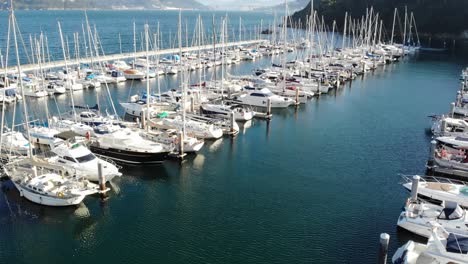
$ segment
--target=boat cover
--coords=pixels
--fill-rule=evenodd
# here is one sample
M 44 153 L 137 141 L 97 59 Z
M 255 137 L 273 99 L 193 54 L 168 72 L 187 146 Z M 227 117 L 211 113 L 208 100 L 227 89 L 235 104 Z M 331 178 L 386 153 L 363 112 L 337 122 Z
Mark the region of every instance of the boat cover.
M 450 233 L 447 239 L 447 241 L 446 248 L 447 252 L 464 254 L 468 253 L 468 237 L 466 236 L 461 235 L 452 233 Z
M 446 201 L 445 203 L 446 205 L 439 216 L 439 219 L 443 219 L 450 220 L 459 219 L 463 217 L 464 213 L 463 209 L 455 202 L 450 202 Z

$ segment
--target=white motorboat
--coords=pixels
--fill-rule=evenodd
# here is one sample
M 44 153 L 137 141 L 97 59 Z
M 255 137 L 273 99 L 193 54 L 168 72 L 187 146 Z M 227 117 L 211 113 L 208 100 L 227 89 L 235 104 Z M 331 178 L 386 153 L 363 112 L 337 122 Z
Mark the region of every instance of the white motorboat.
M 152 141 L 160 143 L 167 145 L 173 145 L 175 150 L 179 152 L 179 142 L 180 138 L 176 130 L 172 129 L 168 129 L 170 130 L 162 131 L 153 130 L 149 131 L 141 131 L 140 134 L 143 137 Z M 184 142 L 183 148 L 185 153 L 198 152 L 203 146 L 205 141 L 187 135 L 183 138 Z
M 145 78 L 146 77 L 146 73 L 141 71 L 137 69 L 128 69 L 123 72 L 123 73 L 126 79 L 129 80 L 141 80 Z
M 92 127 L 82 123 L 77 123 L 73 121 L 64 119 L 60 120 L 58 118 L 54 117 L 53 116 L 51 124 L 50 122 L 50 127 L 61 132 L 65 132 L 70 131 L 76 133 L 77 135 L 84 136 L 88 136 L 93 134 L 93 129 Z
M 465 235 L 468 235 L 468 216 L 465 210 L 462 209 L 456 202 L 444 201 L 443 206 L 432 204 L 422 201 L 414 201 L 410 198 L 407 202 L 404 209 L 399 216 L 397 224 L 398 226 L 418 235 L 429 238 L 431 234 L 432 227 L 431 222 L 437 222 L 446 230 L 450 232 L 454 232 Z
M 418 185 L 418 195 L 424 199 L 432 200 L 441 203 L 444 201 L 452 201 L 457 203 L 464 208 L 468 208 L 468 186 L 463 182 L 455 180 L 451 180 L 443 178 L 439 178 L 430 176 L 426 176 L 420 178 Z M 405 182 L 402 186 L 408 190 L 411 190 L 412 186 L 412 178 L 405 176 L 402 177 Z
M 91 110 L 79 112 L 77 116 L 77 121 L 90 126 L 97 126 L 106 123 L 112 122 L 115 118 L 113 116 L 107 117 L 100 115 L 97 111 L 93 111 L 92 109 L 97 109 L 97 106 L 96 106 L 92 108 L 87 108 Z M 88 107 L 79 107 L 85 109 Z
M 109 70 L 111 71 L 107 71 L 106 75 L 109 79 L 110 77 L 110 82 L 109 81 L 108 79 L 101 79 L 97 79 L 102 82 L 103 80 L 104 82 L 113 83 L 118 83 L 125 82 L 126 80 L 125 76 L 124 76 L 123 72 L 115 70 Z
M 114 177 L 122 175 L 114 164 L 95 156 L 90 150 L 79 142 L 69 140 L 67 141 L 63 141 L 56 145 L 50 150 L 54 155 L 46 160 L 50 163 L 64 167 L 67 172 L 71 175 L 75 175 L 79 177 L 83 177 L 91 181 L 99 182 L 98 163 L 102 164 L 102 172 L 107 182 L 114 178 Z
M 447 117 L 445 116 L 440 116 L 442 117 L 436 119 L 433 124 L 431 128 L 432 133 L 436 136 L 468 136 L 468 123 L 466 120 Z
M 149 164 L 160 163 L 164 161 L 171 150 L 170 147 L 162 144 L 153 142 L 143 138 L 136 132 L 132 131 L 129 129 L 119 129 L 119 130 L 101 135 L 91 142 L 89 146 L 92 152 L 109 158 L 117 162 L 135 164 Z
M 255 116 L 255 112 L 246 106 L 245 105 L 233 104 L 202 104 L 200 107 L 201 112 L 205 115 L 216 116 L 226 118 L 230 118 L 231 113 L 234 113 L 234 117 L 236 121 L 242 121 L 242 122 L 250 120 Z
M 436 143 L 436 146 L 432 154 L 434 155 L 430 158 L 434 161 L 434 165 L 439 167 L 464 171 L 468 171 L 468 137 L 464 136 L 465 137 L 460 136 L 456 137 L 439 137 L 435 139 Z
M 146 103 L 147 101 L 147 97 L 145 93 L 140 99 L 140 95 L 135 95 L 131 97 L 129 102 L 119 103 L 124 108 L 125 112 L 129 115 L 141 117 L 143 112 L 149 111 L 149 117 L 153 117 L 157 114 L 164 111 L 175 111 L 176 104 L 171 103 L 161 99 L 160 103 L 156 96 L 151 96 L 150 104 L 149 108 Z
M 99 193 L 99 186 L 86 180 L 63 177 L 59 174 L 55 173 L 50 170 L 44 170 L 38 171 L 38 167 L 34 166 L 30 168 L 23 166 L 36 162 L 29 159 L 24 159 L 17 162 L 8 164 L 5 169 L 6 174 L 9 176 L 22 197 L 24 197 L 30 201 L 38 204 L 50 206 L 68 206 L 80 204 L 86 196 Z
M 46 87 L 46 90 L 49 95 L 60 94 L 64 94 L 66 91 L 65 87 L 60 83 L 58 82 L 49 82 Z
M 240 104 L 255 106 L 260 107 L 268 107 L 268 100 L 270 100 L 272 108 L 286 108 L 295 103 L 295 101 L 289 98 L 284 97 L 273 94 L 268 88 L 262 88 L 264 89 L 251 91 L 245 94 L 240 95 L 233 98 L 233 101 Z
M 192 120 L 186 120 L 185 125 L 186 133 L 191 136 L 198 138 L 207 139 L 215 139 L 219 138 L 223 136 L 223 130 L 220 128 L 212 124 L 208 124 Z M 184 125 L 184 123 L 181 116 L 176 116 L 173 118 L 169 118 L 153 119 L 150 121 L 150 125 L 161 129 L 173 129 L 181 131 Z
M 433 223 L 432 233 L 426 245 L 410 241 L 408 242 L 397 250 L 392 258 L 392 263 L 397 264 L 435 264 L 448 263 L 468 263 L 468 237 L 466 236 L 454 233 L 449 233 L 436 223 Z

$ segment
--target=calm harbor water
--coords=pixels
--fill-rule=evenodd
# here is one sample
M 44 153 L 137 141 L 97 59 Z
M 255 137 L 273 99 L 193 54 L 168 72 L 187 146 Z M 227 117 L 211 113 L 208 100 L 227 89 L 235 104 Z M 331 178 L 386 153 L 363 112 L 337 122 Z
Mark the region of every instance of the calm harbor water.
M 91 216 L 81 217 L 75 214 L 76 208 L 48 208 L 35 205 L 22 199 L 9 181 L 2 181 L 0 196 L 0 263 L 95 263 L 101 260 L 110 263 L 376 263 L 379 233 L 384 232 L 391 234 L 390 255 L 400 244 L 415 237 L 396 229 L 397 217 L 408 193 L 399 185 L 399 174 L 423 173 L 429 147 L 429 137 L 424 130 L 430 125 L 429 114 L 446 112 L 459 86 L 458 75 L 468 59 L 449 55 L 420 54 L 396 64 L 389 65 L 296 109 L 292 108 L 275 112 L 271 122 L 255 120 L 243 126 L 241 133 L 235 137 L 209 142 L 197 156 L 190 156 L 182 163 L 169 161 L 160 166 L 148 168 L 130 167 L 124 170 L 124 176 L 116 181 L 120 193 L 113 192 L 104 204 L 95 196 L 84 200 Z M 109 87 L 115 101 L 125 101 L 129 94 L 144 88 L 145 82 Z M 254 67 L 271 62 L 269 57 L 253 63 L 245 63 L 228 69 L 234 73 L 248 73 Z M 75 94 L 79 102 L 93 104 L 96 100 L 93 90 Z M 162 82 L 162 87 L 170 88 L 176 84 L 176 78 L 168 78 Z M 31 107 L 39 112 L 41 100 L 31 101 Z M 67 105 L 67 96 L 56 99 L 63 108 Z

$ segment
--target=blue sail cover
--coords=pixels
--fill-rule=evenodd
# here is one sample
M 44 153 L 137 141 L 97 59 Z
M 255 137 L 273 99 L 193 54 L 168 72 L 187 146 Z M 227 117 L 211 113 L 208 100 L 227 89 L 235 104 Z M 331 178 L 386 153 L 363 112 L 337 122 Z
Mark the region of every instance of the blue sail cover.
M 461 235 L 452 233 L 450 233 L 447 239 L 447 243 L 446 248 L 447 252 L 464 254 L 468 253 L 468 237 L 466 236 Z
M 6 89 L 5 91 L 5 95 L 8 96 L 12 96 L 16 95 L 16 89 L 12 88 L 14 89 Z

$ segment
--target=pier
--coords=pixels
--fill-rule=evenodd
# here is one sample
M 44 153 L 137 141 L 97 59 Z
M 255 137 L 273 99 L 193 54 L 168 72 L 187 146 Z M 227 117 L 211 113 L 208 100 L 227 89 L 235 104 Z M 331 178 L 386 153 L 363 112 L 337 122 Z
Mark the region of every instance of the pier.
M 147 55 L 145 51 L 140 51 L 135 53 L 131 52 L 118 54 L 102 55 L 97 56 L 92 58 L 72 59 L 67 60 L 67 66 L 75 65 L 109 61 L 122 60 L 133 58 L 143 57 Z M 214 44 L 209 44 L 209 45 L 182 47 L 182 49 L 176 48 L 166 49 L 153 51 L 149 51 L 148 54 L 150 56 L 154 56 L 172 54 L 177 54 L 181 51 L 183 53 L 188 52 L 192 52 L 200 50 L 208 50 L 214 48 Z M 217 43 L 215 48 L 230 47 L 250 45 L 260 44 L 267 40 L 261 39 L 259 40 L 252 40 L 235 42 L 223 43 Z M 65 60 L 57 60 L 42 64 L 42 69 L 46 69 L 57 68 L 65 67 Z M 25 64 L 21 65 L 22 71 L 30 71 L 39 70 L 39 64 Z M 6 71 L 11 73 L 17 71 L 17 66 L 10 66 L 12 67 L 7 67 Z M 0 68 L 0 72 L 3 73 L 5 72 L 5 68 Z

